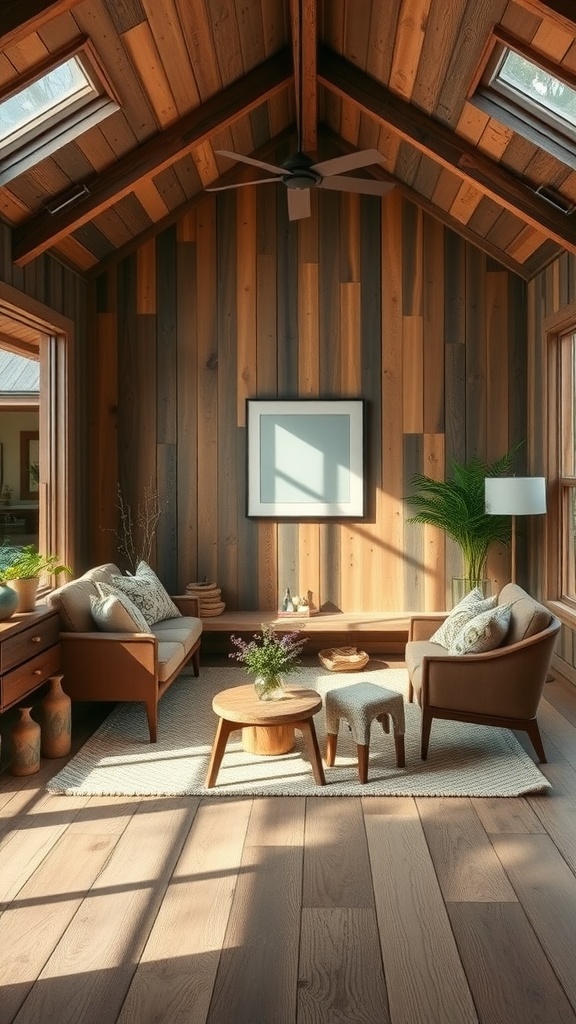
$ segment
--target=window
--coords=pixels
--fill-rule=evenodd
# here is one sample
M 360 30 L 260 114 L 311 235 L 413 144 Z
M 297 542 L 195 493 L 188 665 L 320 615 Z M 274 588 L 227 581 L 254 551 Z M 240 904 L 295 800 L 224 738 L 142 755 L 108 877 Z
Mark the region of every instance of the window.
M 36 72 L 0 98 L 0 186 L 9 181 L 118 109 L 119 105 L 90 44 L 86 43 L 55 63 Z
M 560 577 L 560 589 L 562 600 L 576 606 L 576 332 L 571 332 L 560 336 L 558 353 L 559 387 L 559 468 L 560 486 L 559 503 Z
M 475 105 L 562 161 L 573 165 L 576 148 L 576 77 L 566 70 L 553 64 L 521 42 L 513 40 L 501 30 L 495 30 L 488 55 L 478 73 L 469 99 Z

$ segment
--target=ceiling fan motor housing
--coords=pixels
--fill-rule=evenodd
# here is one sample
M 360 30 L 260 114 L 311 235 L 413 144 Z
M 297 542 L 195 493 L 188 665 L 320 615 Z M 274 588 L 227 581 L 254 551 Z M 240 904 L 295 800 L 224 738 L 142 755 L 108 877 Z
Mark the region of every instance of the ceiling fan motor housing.
M 312 170 L 313 161 L 305 154 L 301 153 L 297 153 L 282 164 L 287 173 L 282 178 L 283 183 L 289 188 L 296 189 L 307 189 L 318 184 L 321 179 L 321 175 Z

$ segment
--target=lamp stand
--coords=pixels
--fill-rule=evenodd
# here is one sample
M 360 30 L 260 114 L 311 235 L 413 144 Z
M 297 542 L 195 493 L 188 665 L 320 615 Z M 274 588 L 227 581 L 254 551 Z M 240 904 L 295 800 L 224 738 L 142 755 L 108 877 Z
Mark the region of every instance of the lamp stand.
M 511 582 L 516 584 L 516 522 L 515 524 L 516 516 L 512 513 L 511 520 Z

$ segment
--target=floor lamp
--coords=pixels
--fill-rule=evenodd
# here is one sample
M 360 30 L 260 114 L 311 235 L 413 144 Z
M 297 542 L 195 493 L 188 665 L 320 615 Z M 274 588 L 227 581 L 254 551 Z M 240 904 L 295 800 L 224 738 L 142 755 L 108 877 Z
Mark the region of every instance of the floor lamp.
M 515 520 L 517 515 L 529 515 L 542 514 L 546 512 L 546 482 L 544 477 L 494 477 L 485 479 L 485 506 L 487 514 L 500 515 L 508 515 L 512 516 L 511 533 L 511 581 L 516 583 L 516 527 Z

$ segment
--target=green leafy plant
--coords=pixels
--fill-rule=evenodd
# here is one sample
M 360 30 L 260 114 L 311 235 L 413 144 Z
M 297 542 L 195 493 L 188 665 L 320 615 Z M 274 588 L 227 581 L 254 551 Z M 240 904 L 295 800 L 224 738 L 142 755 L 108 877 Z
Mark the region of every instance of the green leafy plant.
M 230 653 L 229 657 L 244 664 L 247 673 L 266 678 L 274 678 L 297 671 L 300 660 L 299 656 L 308 638 L 301 639 L 296 631 L 278 636 L 275 632 L 273 625 L 262 623 L 262 634 L 254 634 L 252 641 L 246 641 L 237 636 L 231 636 L 231 640 L 236 650 Z
M 70 567 L 60 563 L 58 556 L 41 554 L 35 545 L 27 545 L 16 550 L 14 556 L 0 570 L 0 578 L 5 581 L 11 580 L 35 578 L 47 573 L 57 575 L 66 572 L 71 572 Z
M 454 460 L 451 465 L 451 478 L 441 481 L 416 473 L 412 479 L 413 492 L 405 499 L 416 512 L 407 522 L 427 524 L 439 527 L 459 545 L 463 556 L 465 577 L 474 587 L 483 581 L 489 546 L 496 541 L 508 546 L 511 538 L 511 521 L 509 516 L 492 515 L 485 512 L 485 478 L 511 475 L 515 459 L 523 442 L 492 463 L 487 463 L 477 456 L 464 465 Z

